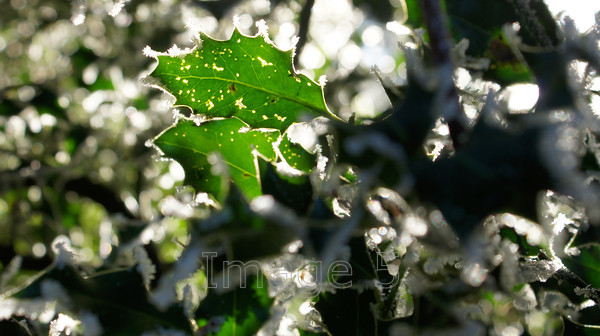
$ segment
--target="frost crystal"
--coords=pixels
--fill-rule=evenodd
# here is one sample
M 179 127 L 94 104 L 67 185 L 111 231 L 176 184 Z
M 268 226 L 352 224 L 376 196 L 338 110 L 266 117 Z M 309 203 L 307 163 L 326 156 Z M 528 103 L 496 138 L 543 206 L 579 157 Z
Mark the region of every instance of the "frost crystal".
M 140 246 L 136 246 L 134 249 L 134 256 L 138 264 L 136 270 L 141 274 L 144 281 L 144 285 L 149 290 L 151 281 L 155 278 L 156 268 L 153 264 L 144 248 Z
M 526 282 L 544 282 L 548 280 L 552 275 L 563 267 L 562 263 L 559 258 L 551 260 L 547 260 L 527 261 L 521 264 L 519 273 L 521 281 Z
M 579 287 L 574 288 L 574 291 L 576 295 L 587 297 L 585 298 L 590 298 L 594 297 L 595 293 L 595 289 L 590 285 L 587 286 L 583 288 Z
M 52 249 L 56 256 L 56 264 L 59 269 L 74 262 L 77 256 L 74 250 L 71 245 L 70 239 L 63 235 L 60 235 L 54 239 L 52 245 Z
M 264 37 L 266 41 L 270 43 L 270 40 L 268 34 L 268 27 L 266 23 L 266 21 L 261 19 L 262 20 L 260 20 L 256 22 L 256 26 L 258 29 L 258 33 Z
M 146 45 L 146 46 L 143 50 L 143 55 L 147 57 L 158 58 L 156 57 L 160 54 L 156 51 L 152 50 L 150 46 Z
M 57 319 L 53 320 L 50 324 L 49 336 L 59 336 L 63 334 L 70 335 L 72 330 L 76 328 L 80 323 L 80 321 L 75 320 L 67 315 L 59 313 Z
M 126 5 L 124 4 L 130 1 L 128 0 L 118 0 L 114 2 L 113 6 L 109 12 L 109 14 L 110 16 L 115 17 L 122 11 L 122 8 Z
M 187 47 L 183 49 L 179 48 L 176 44 L 173 44 L 173 46 L 167 50 L 167 55 L 173 57 L 183 57 L 188 54 L 189 54 L 194 50 L 188 47 Z

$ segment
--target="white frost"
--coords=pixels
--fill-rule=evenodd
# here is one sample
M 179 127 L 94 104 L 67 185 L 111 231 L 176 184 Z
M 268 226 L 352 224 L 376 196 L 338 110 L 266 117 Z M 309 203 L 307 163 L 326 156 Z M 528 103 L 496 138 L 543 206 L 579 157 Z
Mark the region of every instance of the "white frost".
M 143 52 L 144 56 L 148 57 L 157 58 L 157 57 L 159 54 L 159 52 L 152 50 L 150 46 L 148 45 L 146 45 L 143 50 Z
M 74 250 L 71 245 L 70 239 L 63 235 L 58 235 L 60 236 L 56 237 L 52 243 L 52 249 L 56 256 L 56 264 L 59 269 L 65 266 L 65 265 L 72 264 L 75 260 L 77 256 Z
M 318 143 L 317 133 L 314 130 L 309 123 L 295 123 L 290 126 L 286 132 L 288 140 L 294 144 L 298 144 L 301 146 L 307 151 L 313 155 L 316 151 L 316 147 Z
M 120 13 L 125 5 L 125 3 L 129 2 L 129 0 L 119 0 L 115 1 L 109 13 L 110 16 L 115 17 Z
M 49 336 L 59 336 L 63 334 L 70 335 L 72 330 L 76 328 L 80 323 L 80 321 L 75 320 L 67 315 L 59 313 L 57 319 L 53 320 L 50 324 Z
M 134 256 L 136 260 L 138 265 L 137 264 L 136 270 L 141 274 L 144 281 L 144 285 L 149 290 L 151 281 L 155 278 L 156 268 L 148 256 L 147 252 L 144 248 L 140 246 L 136 246 L 134 249 Z
M 270 43 L 270 41 L 268 35 L 268 27 L 265 20 L 262 19 L 256 22 L 256 27 L 258 28 L 258 32 L 260 36 L 261 35 L 266 39 L 264 40 Z
M 183 57 L 188 54 L 190 54 L 193 50 L 192 48 L 186 47 L 183 49 L 179 48 L 176 44 L 173 44 L 173 46 L 167 50 L 167 55 L 173 57 Z

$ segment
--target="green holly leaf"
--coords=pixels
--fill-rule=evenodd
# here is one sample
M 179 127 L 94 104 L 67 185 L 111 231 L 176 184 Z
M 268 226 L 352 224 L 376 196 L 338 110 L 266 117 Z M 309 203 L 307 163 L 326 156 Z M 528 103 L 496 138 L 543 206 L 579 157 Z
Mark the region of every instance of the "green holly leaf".
M 222 177 L 228 175 L 246 197 L 251 199 L 262 194 L 260 178 L 258 155 L 272 161 L 276 160 L 276 153 L 272 145 L 280 136 L 280 131 L 273 129 L 250 129 L 246 123 L 235 117 L 226 119 L 217 119 L 197 125 L 194 121 L 182 119 L 157 137 L 154 142 L 166 156 L 174 159 L 181 164 L 185 172 L 184 184 L 190 185 L 197 191 L 207 192 L 219 201 L 223 201 L 227 193 L 227 185 Z M 219 168 L 219 162 L 225 163 L 228 168 L 226 172 Z
M 327 108 L 324 99 L 322 86 L 302 74 L 296 74 L 292 64 L 293 50 L 283 51 L 274 46 L 264 33 L 253 37 L 243 35 L 235 28 L 230 39 L 225 41 L 219 41 L 202 34 L 202 45 L 186 52 L 154 53 L 146 50 L 146 55 L 155 55 L 159 63 L 150 76 L 157 79 L 161 88 L 176 97 L 175 106 L 188 106 L 195 112 L 211 117 L 228 117 L 235 116 L 247 123 L 251 128 L 274 128 L 283 132 L 304 113 L 321 115 L 337 119 Z
M 175 47 L 167 53 L 159 53 L 146 50 L 146 54 L 155 57 L 159 63 L 151 76 L 159 87 L 174 96 L 176 106 L 186 106 L 201 117 L 194 116 L 190 119 L 203 119 L 209 122 L 195 124 L 189 120 L 181 121 L 158 136 L 154 142 L 166 156 L 175 159 L 183 166 L 186 176 L 184 183 L 192 186 L 199 192 L 206 192 L 219 201 L 223 201 L 227 193 L 229 180 L 235 183 L 245 197 L 250 199 L 262 194 L 258 156 L 267 162 L 278 163 L 284 161 L 292 173 L 296 175 L 309 172 L 316 163 L 316 156 L 289 138 L 288 132 L 301 115 L 324 116 L 335 119 L 339 119 L 329 111 L 325 103 L 322 86 L 302 74 L 297 74 L 292 66 L 293 50 L 283 51 L 274 46 L 266 35 L 244 36 L 236 28 L 228 41 L 217 41 L 203 34 L 201 46 L 182 51 Z M 229 168 L 227 174 L 212 163 L 211 153 L 219 153 Z

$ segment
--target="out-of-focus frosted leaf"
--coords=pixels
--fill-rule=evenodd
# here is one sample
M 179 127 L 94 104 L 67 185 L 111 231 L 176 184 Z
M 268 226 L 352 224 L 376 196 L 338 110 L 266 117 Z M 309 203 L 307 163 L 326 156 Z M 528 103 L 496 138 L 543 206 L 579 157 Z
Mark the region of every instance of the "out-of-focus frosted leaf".
M 329 111 L 324 101 L 323 90 L 321 86 L 304 75 L 295 73 L 292 63 L 293 50 L 283 51 L 275 47 L 266 36 L 258 35 L 253 37 L 245 36 L 235 29 L 230 39 L 225 41 L 218 41 L 202 34 L 202 45 L 183 55 L 157 54 L 158 65 L 151 75 L 160 82 L 160 86 L 175 97 L 175 106 L 189 106 L 193 111 L 212 117 L 227 117 L 236 116 L 253 128 L 265 127 L 278 129 L 283 132 L 303 113 L 316 114 L 336 118 Z
M 205 223 L 201 223 L 196 229 L 204 248 L 210 251 L 227 251 L 222 255 L 218 257 L 243 262 L 261 260 L 281 253 L 285 245 L 300 238 L 302 228 L 299 224 L 299 220 L 291 210 L 279 204 L 269 195 L 262 196 L 249 202 L 242 196 L 238 188 L 233 188 L 224 203 L 224 208 L 207 219 Z M 221 263 L 215 262 L 213 273 L 219 272 L 226 266 Z
M 193 121 L 182 120 L 159 135 L 154 142 L 166 155 L 178 161 L 182 166 L 185 172 L 185 183 L 195 188 L 197 192 L 206 192 L 214 196 L 217 200 L 222 201 L 227 193 L 220 177 L 227 173 L 231 179 L 246 197 L 250 199 L 262 194 L 257 153 L 271 160 L 275 160 L 276 156 L 272 143 L 276 141 L 280 134 L 278 130 L 250 130 L 247 124 L 237 118 L 215 119 L 197 126 Z M 219 158 L 210 155 L 219 154 L 228 169 L 228 172 L 220 171 Z
M 165 311 L 160 311 L 148 301 L 148 295 L 141 275 L 134 268 L 100 274 L 89 277 L 83 277 L 73 268 L 69 266 L 61 268 L 54 267 L 41 273 L 32 283 L 10 296 L 16 299 L 35 299 L 54 294 L 60 303 L 63 300 L 80 311 L 86 311 L 97 316 L 105 335 L 139 335 L 146 331 L 154 331 L 161 328 L 178 330 L 191 333 L 190 324 L 181 306 L 173 306 Z M 66 298 L 60 295 L 61 290 L 48 293 L 48 288 L 61 288 L 66 294 Z

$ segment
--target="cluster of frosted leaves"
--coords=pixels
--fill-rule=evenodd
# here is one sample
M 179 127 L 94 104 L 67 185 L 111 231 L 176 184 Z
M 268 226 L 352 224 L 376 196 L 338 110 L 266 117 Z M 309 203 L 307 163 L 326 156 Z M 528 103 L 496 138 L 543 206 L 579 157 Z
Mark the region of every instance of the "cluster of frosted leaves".
M 264 33 L 252 37 L 241 34 L 236 28 L 229 40 L 220 41 L 201 34 L 202 44 L 193 49 L 180 52 L 175 48 L 166 53 L 159 53 L 146 50 L 146 54 L 157 59 L 158 63 L 151 75 L 155 84 L 175 98 L 174 106 L 185 106 L 191 108 L 193 121 L 182 119 L 157 137 L 154 142 L 166 156 L 176 160 L 183 166 L 186 176 L 186 183 L 195 188 L 197 192 L 207 192 L 218 200 L 223 200 L 227 189 L 222 182 L 223 172 L 215 168 L 211 155 L 217 154 L 226 164 L 230 180 L 234 182 L 246 197 L 251 198 L 261 195 L 259 161 L 263 160 L 271 162 L 283 161 L 297 173 L 307 173 L 312 169 L 313 154 L 306 151 L 298 144 L 289 141 L 286 130 L 303 116 L 336 118 L 325 105 L 322 86 L 302 74 L 297 74 L 292 66 L 293 51 L 283 51 L 274 46 Z

